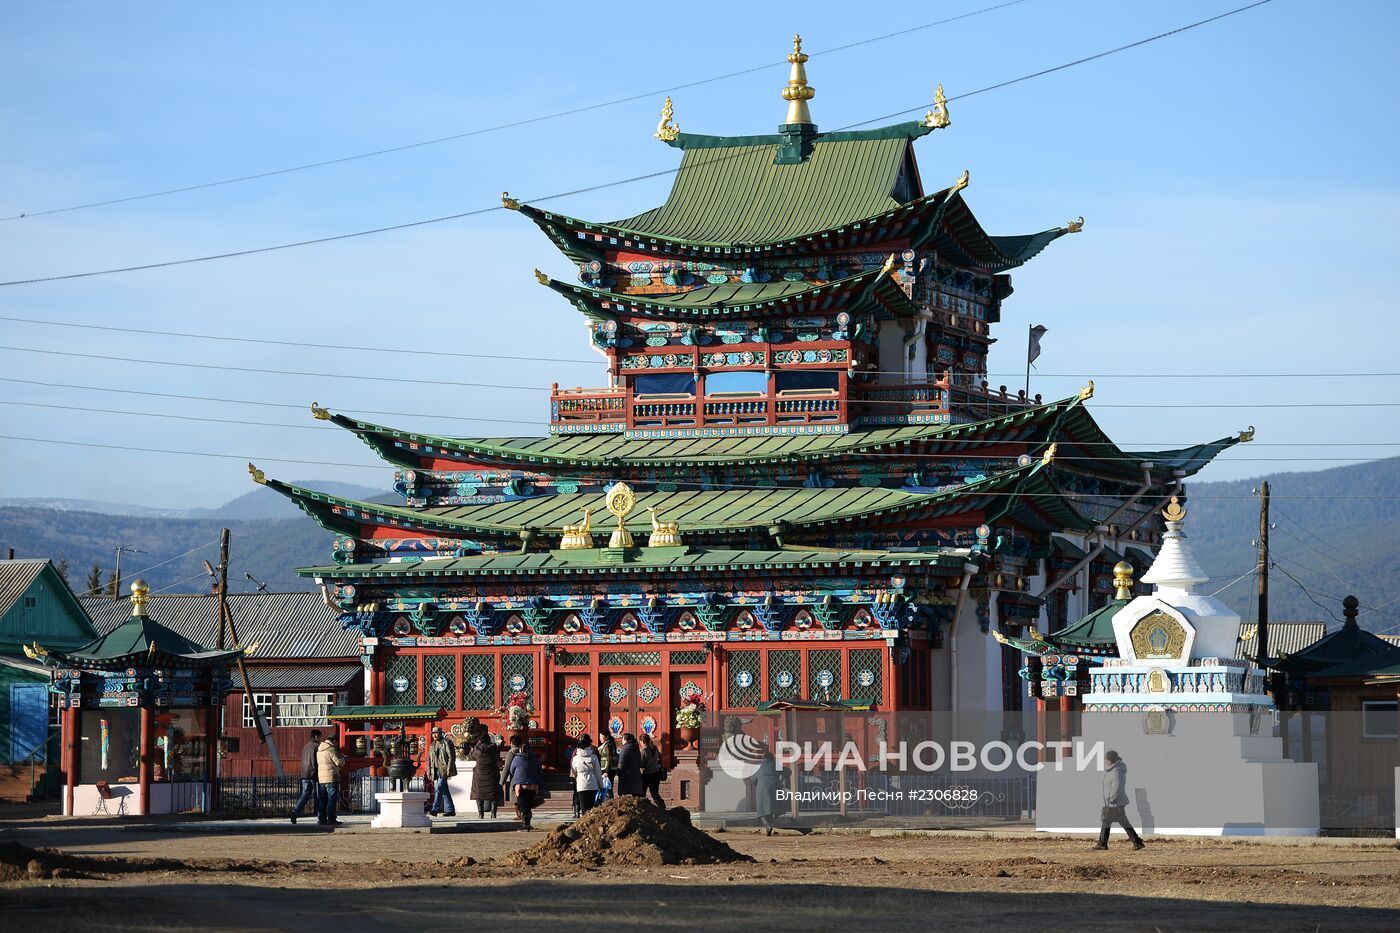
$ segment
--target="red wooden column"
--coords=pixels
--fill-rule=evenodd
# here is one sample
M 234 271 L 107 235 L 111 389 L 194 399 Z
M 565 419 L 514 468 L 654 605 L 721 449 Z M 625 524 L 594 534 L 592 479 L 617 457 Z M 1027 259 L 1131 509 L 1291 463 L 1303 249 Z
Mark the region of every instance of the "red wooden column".
M 148 706 L 141 706 L 140 712 L 139 786 L 141 793 L 140 815 L 151 815 L 151 790 L 153 778 L 155 756 L 154 739 L 154 710 Z
M 60 760 L 64 775 L 66 800 L 65 811 L 67 815 L 74 815 L 75 793 L 78 778 L 79 756 L 79 709 L 75 707 L 67 707 L 62 710 L 61 725 L 61 740 L 62 746 Z
M 207 807 L 206 812 L 217 812 L 219 802 L 218 798 L 219 790 L 218 770 L 219 758 L 219 714 L 222 707 L 212 705 L 204 709 L 206 741 L 206 777 L 208 782 Z

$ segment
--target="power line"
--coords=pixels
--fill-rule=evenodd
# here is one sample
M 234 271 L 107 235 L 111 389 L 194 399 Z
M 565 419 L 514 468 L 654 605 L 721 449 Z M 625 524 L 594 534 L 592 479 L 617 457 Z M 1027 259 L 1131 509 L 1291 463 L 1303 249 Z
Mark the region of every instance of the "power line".
M 135 572 L 130 575 L 133 577 L 138 577 L 152 570 L 219 543 L 219 539 L 216 538 L 212 540 L 199 545 L 173 557 L 167 559 Z
M 1309 600 L 1331 616 L 1334 621 L 1340 622 L 1334 612 L 1315 597 L 1310 589 L 1290 573 L 1286 568 L 1275 562 L 1271 561 L 1271 566 L 1281 572 L 1299 588 Z
M 334 158 L 196 184 L 63 207 L 23 213 L 0 218 L 0 222 L 69 212 L 189 192 L 288 174 L 416 149 L 576 115 L 750 74 L 786 64 L 785 59 L 693 81 L 543 115 L 470 130 L 455 134 Z M 1020 4 L 1027 0 L 1009 0 L 999 4 L 940 20 L 818 51 L 807 53 L 812 57 L 834 53 L 910 34 Z
M 0 287 L 67 280 L 169 267 L 266 253 L 396 231 L 461 219 L 504 209 L 501 204 L 488 207 L 386 226 L 268 246 L 137 265 L 0 282 Z M 969 97 L 1057 71 L 1159 40 L 1263 5 L 1273 0 L 1259 0 L 1254 3 L 1101 53 L 952 97 L 950 101 Z M 524 200 L 534 204 L 679 173 L 677 167 Z M 916 107 L 838 128 L 844 130 L 922 109 L 929 104 L 925 102 Z
M 7 435 L 0 435 L 1 440 L 171 455 L 185 455 L 221 459 L 262 461 L 280 463 L 345 467 L 380 470 L 387 469 L 382 465 L 376 465 L 267 456 L 178 450 Z M 1338 495 L 1305 494 L 1273 497 L 1277 499 L 1298 500 L 1333 500 L 1384 501 L 1400 499 L 1400 495 Z M 1069 499 L 1083 501 L 1106 497 L 1080 493 L 1036 493 L 1038 497 Z M 1197 495 L 1191 497 L 1200 500 L 1254 499 L 1252 495 Z M 1019 497 L 1026 494 L 1018 492 L 998 492 L 974 491 L 974 495 L 982 497 Z M 725 484 L 725 489 L 748 489 L 770 492 L 779 487 L 736 484 Z M 701 487 L 712 485 L 699 481 L 669 481 L 676 485 Z M 581 480 L 589 477 L 559 476 L 565 480 Z
M 161 366 L 276 375 L 459 387 L 542 392 L 550 389 L 542 386 L 417 379 L 406 377 L 380 376 L 352 373 L 334 373 L 235 366 L 170 360 L 157 360 L 100 354 L 0 345 L 0 350 Z M 1101 408 L 1159 409 L 1231 409 L 1298 408 L 1371 408 L 1400 407 L 1400 402 L 1316 402 L 1276 403 L 1263 402 L 1259 403 L 1108 403 L 1095 406 Z M 874 405 L 904 405 L 908 403 L 900 400 L 866 399 L 861 404 Z M 998 405 L 998 400 L 989 400 L 985 403 L 972 402 L 974 408 L 977 404 Z
M 518 356 L 495 353 L 474 353 L 413 348 L 332 344 L 321 341 L 297 341 L 136 328 L 62 321 L 55 321 L 0 315 L 0 321 L 38 325 L 179 338 L 372 353 L 435 356 L 457 358 L 604 365 L 605 359 L 562 358 L 538 356 Z M 1367 378 L 1400 377 L 1400 372 L 1238 372 L 1210 373 L 1127 372 L 1121 373 L 1036 373 L 1040 378 L 1093 379 L 1161 379 L 1290 378 Z M 861 370 L 862 374 L 904 374 L 905 370 Z M 1020 373 L 991 372 L 978 375 L 989 377 L 1009 377 Z

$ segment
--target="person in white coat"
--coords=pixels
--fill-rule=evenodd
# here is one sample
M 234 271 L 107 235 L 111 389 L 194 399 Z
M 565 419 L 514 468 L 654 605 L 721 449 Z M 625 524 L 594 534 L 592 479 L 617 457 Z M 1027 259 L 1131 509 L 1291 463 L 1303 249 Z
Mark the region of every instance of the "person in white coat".
M 583 734 L 579 738 L 577 747 L 572 757 L 570 771 L 574 784 L 574 803 L 576 813 L 580 816 L 586 814 L 596 802 L 597 794 L 602 785 L 602 771 L 601 760 L 597 751 L 593 746 L 589 735 Z

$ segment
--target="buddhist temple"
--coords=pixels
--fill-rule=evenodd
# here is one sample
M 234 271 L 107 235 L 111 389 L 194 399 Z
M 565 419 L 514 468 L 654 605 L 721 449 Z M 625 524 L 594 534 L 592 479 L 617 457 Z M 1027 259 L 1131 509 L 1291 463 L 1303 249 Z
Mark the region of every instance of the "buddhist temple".
M 450 727 L 491 715 L 515 691 L 533 698 L 533 737 L 552 766 L 581 732 L 650 733 L 673 759 L 686 748 L 673 724 L 681 695 L 698 690 L 710 711 L 741 713 L 786 700 L 878 710 L 1021 710 L 1020 654 L 991 636 L 1053 629 L 1112 598 L 1111 569 L 1132 543 L 1145 567 L 1162 530 L 1157 510 L 1182 482 L 1246 434 L 1172 451 L 1122 451 L 1089 413 L 1094 385 L 1050 401 L 988 384 L 987 355 L 1012 287 L 1010 272 L 1084 225 L 1082 219 L 1030 233 L 989 234 L 969 207 L 970 172 L 944 163 L 929 140 L 921 167 L 915 144 L 952 123 L 941 89 L 925 118 L 871 129 L 820 132 L 799 38 L 793 45 L 786 114 L 776 133 L 730 136 L 681 133 L 669 98 L 653 136 L 681 154 L 673 188 L 663 205 L 625 219 L 599 223 L 503 197 L 504 206 L 535 225 L 578 269 L 576 282 L 534 274 L 562 315 L 573 315 L 606 376 L 596 387 L 553 387 L 547 436 L 459 437 L 406 431 L 312 405 L 314 416 L 353 433 L 393 468 L 400 505 L 355 501 L 282 482 L 249 465 L 255 480 L 287 496 L 335 536 L 330 563 L 302 569 L 362 635 L 368 706 L 344 714 L 370 719 L 378 707 L 410 708 Z

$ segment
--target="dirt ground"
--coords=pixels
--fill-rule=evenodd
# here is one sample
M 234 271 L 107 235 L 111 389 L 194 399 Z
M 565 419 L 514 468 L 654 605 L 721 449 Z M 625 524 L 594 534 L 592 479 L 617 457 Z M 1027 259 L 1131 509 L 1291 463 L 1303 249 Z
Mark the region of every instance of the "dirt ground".
M 61 927 L 76 930 L 298 930 L 513 928 L 532 930 L 721 929 L 810 930 L 1045 929 L 1318 931 L 1400 929 L 1400 852 L 1393 841 L 1291 846 L 1212 840 L 1153 840 L 1139 853 L 1117 838 L 1109 852 L 1092 851 L 1086 839 L 830 835 L 723 833 L 719 838 L 756 861 L 729 865 L 515 867 L 507 857 L 542 840 L 543 832 L 478 831 L 449 834 L 324 833 L 305 826 L 214 833 L 51 819 L 5 820 L 0 842 L 61 849 L 68 856 L 58 877 L 0 883 L 0 915 L 7 930 Z

